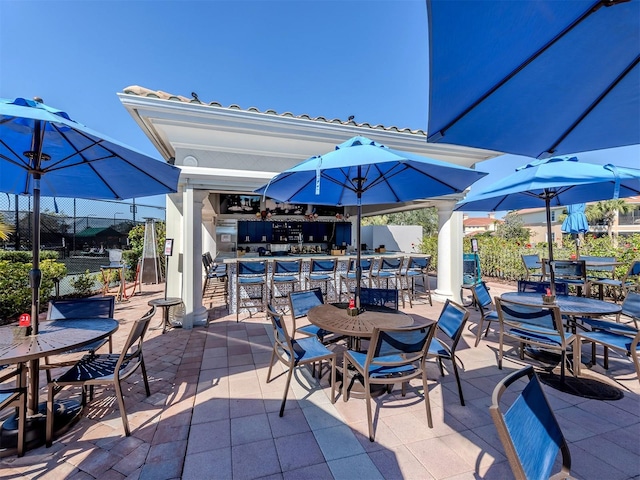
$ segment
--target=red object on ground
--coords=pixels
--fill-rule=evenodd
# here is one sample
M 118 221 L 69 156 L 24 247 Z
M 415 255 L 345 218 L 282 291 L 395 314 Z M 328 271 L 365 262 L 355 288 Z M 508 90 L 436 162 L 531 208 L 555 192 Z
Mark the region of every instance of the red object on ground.
M 353 298 L 352 297 L 349 301 L 349 307 L 350 309 L 355 308 L 355 302 Z
M 26 313 L 24 313 L 20 315 L 19 320 L 19 326 L 22 327 L 27 327 L 31 326 L 31 318 L 30 314 Z

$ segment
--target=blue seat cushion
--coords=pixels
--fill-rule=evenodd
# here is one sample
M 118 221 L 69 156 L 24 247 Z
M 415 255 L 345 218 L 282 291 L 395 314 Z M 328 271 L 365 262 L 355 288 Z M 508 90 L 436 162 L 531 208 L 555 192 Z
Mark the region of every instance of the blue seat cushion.
M 293 352 L 295 356 L 295 363 L 298 363 L 308 361 L 313 361 L 314 359 L 323 357 L 333 354 L 330 350 L 318 341 L 317 337 L 308 337 L 295 340 L 292 340 Z
M 628 325 L 623 324 L 613 321 L 584 317 L 580 317 L 578 320 L 584 324 L 589 325 L 592 329 L 609 331 L 624 334 L 633 334 L 637 333 L 637 329 Z
M 546 344 L 553 346 L 558 346 L 562 345 L 560 335 L 553 333 L 547 329 L 542 328 L 538 329 L 534 327 L 527 327 L 531 330 L 521 330 L 517 328 L 513 328 L 509 330 L 509 334 L 520 338 L 524 341 L 528 340 Z
M 434 336 L 429 346 L 429 350 L 428 351 L 429 355 L 435 356 L 439 356 L 447 358 L 451 358 L 449 352 L 445 347 L 442 341 Z
M 264 283 L 264 279 L 262 278 L 250 278 L 244 277 L 246 278 L 238 278 L 238 283 L 247 285 L 248 284 L 260 284 Z
M 331 275 L 323 274 L 309 274 L 308 278 L 311 280 L 317 281 L 330 280 L 333 278 Z
M 307 325 L 296 329 L 296 331 L 312 336 L 316 336 L 322 339 L 327 335 L 331 334 L 332 332 L 321 328 L 315 325 Z
M 273 278 L 273 282 L 275 283 L 282 282 L 295 282 L 299 279 L 295 276 L 274 276 Z
M 410 372 L 414 371 L 416 369 L 413 365 L 391 366 L 371 365 L 369 369 L 369 376 L 375 378 Z M 349 350 L 349 352 L 355 362 L 364 370 L 367 354 L 365 353 L 357 352 Z M 402 362 L 404 358 L 399 355 L 388 355 L 390 356 L 376 357 L 375 361 L 386 362 Z
M 628 336 L 622 335 L 607 331 L 593 331 L 591 332 L 585 332 L 579 334 L 581 338 L 594 340 L 601 343 L 629 352 L 634 339 Z M 636 350 L 640 352 L 640 343 Z

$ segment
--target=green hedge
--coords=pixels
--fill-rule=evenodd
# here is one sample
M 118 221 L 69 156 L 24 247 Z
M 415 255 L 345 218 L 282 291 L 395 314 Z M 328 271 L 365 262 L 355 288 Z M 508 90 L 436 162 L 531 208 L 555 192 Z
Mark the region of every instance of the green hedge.
M 0 324 L 5 324 L 15 320 L 22 313 L 31 313 L 31 290 L 29 280 L 29 273 L 32 267 L 32 253 L 28 251 L 0 251 Z M 55 280 L 59 280 L 67 275 L 66 265 L 57 261 L 58 253 L 54 251 L 42 251 L 40 255 L 41 259 L 40 264 L 42 275 L 40 294 L 40 304 L 43 309 L 51 297 L 54 287 Z

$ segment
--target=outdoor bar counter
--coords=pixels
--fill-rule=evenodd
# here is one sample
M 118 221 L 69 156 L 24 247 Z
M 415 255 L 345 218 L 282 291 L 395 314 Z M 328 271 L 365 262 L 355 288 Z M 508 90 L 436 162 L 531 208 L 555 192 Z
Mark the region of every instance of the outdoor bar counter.
M 270 256 L 272 255 L 258 256 L 254 254 L 249 256 L 247 255 L 237 258 L 227 258 L 222 261 L 227 264 L 229 295 L 229 309 L 230 313 L 236 313 L 236 268 L 237 262 L 267 261 L 267 286 L 265 294 L 269 295 L 268 287 L 274 261 L 290 261 L 301 260 L 301 285 L 297 289 L 305 288 L 307 276 L 313 259 L 324 260 L 333 259 L 337 259 L 336 278 L 335 288 L 337 292 L 341 274 L 346 273 L 348 269 L 349 261 L 357 259 L 355 254 L 333 255 L 318 253 L 312 254 L 293 254 Z M 373 263 L 372 267 L 374 272 L 377 270 L 380 259 L 384 257 L 404 257 L 405 259 L 403 266 L 405 269 L 409 257 L 429 257 L 429 255 L 417 253 L 393 252 L 388 251 L 383 253 L 373 252 L 366 252 L 361 255 L 361 259 L 372 259 Z

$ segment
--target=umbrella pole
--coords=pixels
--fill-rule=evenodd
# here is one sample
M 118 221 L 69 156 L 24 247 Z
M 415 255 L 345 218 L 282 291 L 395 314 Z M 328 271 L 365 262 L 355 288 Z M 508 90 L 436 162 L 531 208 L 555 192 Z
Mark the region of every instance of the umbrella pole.
M 357 221 L 356 244 L 357 249 L 356 264 L 356 276 L 355 299 L 355 306 L 358 312 L 360 312 L 360 304 L 361 282 L 362 273 L 361 260 L 361 225 L 362 219 L 361 217 L 362 213 L 361 200 L 363 179 L 361 177 L 361 167 L 358 165 L 358 178 L 356 179 L 357 185 Z
M 550 199 L 548 192 L 545 192 L 545 198 L 546 220 L 547 226 L 548 248 L 549 263 L 550 277 L 550 286 L 551 294 L 554 295 L 556 294 L 555 289 L 555 278 L 553 266 L 552 264 L 553 260 L 552 228 L 551 222 Z

